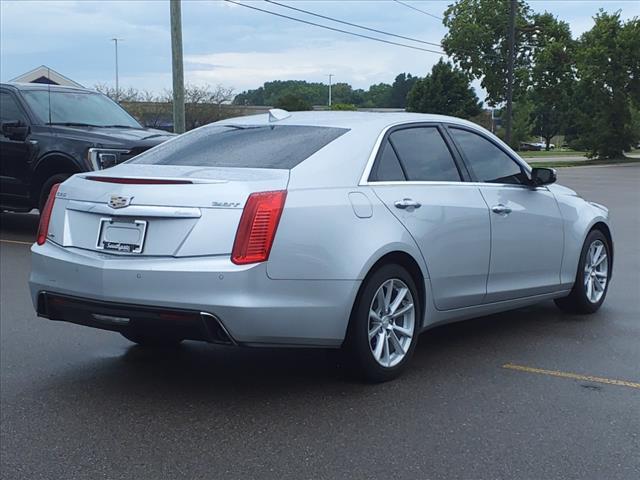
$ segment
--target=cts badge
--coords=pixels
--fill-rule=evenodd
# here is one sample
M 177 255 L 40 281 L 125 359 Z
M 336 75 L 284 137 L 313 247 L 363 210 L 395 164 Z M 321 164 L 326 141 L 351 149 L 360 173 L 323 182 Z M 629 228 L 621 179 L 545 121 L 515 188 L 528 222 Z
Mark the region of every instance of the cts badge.
M 129 205 L 130 205 L 131 201 L 134 197 L 130 197 L 113 195 L 110 198 L 109 203 L 108 203 L 110 207 L 116 209 L 123 208 Z

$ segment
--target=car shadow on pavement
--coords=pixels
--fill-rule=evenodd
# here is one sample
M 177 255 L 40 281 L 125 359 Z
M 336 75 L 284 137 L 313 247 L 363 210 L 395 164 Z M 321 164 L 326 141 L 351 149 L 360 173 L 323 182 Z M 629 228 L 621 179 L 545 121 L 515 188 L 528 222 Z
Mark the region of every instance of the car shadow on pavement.
M 419 389 L 427 396 L 430 385 L 441 386 L 455 378 L 470 377 L 488 369 L 492 371 L 513 358 L 509 355 L 545 337 L 575 330 L 555 308 L 551 302 L 532 307 L 434 328 L 422 334 L 410 367 L 404 376 L 394 382 L 373 386 L 362 383 L 345 368 L 343 355 L 337 350 L 305 349 L 244 348 L 217 346 L 190 341 L 171 349 L 153 349 L 127 345 L 119 353 L 94 357 L 51 378 L 56 388 L 73 396 L 79 394 L 78 385 L 85 392 L 100 392 L 101 399 L 109 398 L 113 401 L 159 395 L 169 404 L 190 399 L 222 404 L 232 400 L 236 406 L 257 401 L 279 401 L 293 397 L 300 399 L 310 394 L 320 398 L 352 397 L 365 396 L 375 392 L 393 391 L 397 381 Z M 430 381 L 425 384 L 425 375 Z

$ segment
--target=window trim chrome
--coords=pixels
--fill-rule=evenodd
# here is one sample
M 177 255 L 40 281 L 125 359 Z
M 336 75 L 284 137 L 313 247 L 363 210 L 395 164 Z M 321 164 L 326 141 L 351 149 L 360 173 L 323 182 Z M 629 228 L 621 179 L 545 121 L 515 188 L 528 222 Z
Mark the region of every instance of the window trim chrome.
M 479 182 L 459 181 L 460 182 L 452 181 L 373 181 L 359 184 L 363 186 L 401 186 L 410 185 L 417 186 L 421 185 L 428 186 L 458 186 L 481 187 L 510 188 L 533 190 L 548 190 L 547 186 L 534 186 L 518 184 L 502 183 Z

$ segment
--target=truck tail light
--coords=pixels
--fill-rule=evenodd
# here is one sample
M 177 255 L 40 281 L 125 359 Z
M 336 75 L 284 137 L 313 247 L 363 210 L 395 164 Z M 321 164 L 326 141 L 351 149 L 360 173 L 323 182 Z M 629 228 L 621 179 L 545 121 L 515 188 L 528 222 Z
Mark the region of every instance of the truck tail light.
M 56 195 L 60 185 L 61 184 L 57 183 L 52 186 L 48 197 L 42 212 L 40 212 L 40 217 L 38 230 L 37 235 L 37 245 L 43 245 L 46 241 L 48 233 L 49 225 Z
M 268 260 L 280 218 L 283 210 L 287 192 L 284 190 L 276 191 L 252 193 L 248 198 L 242 214 L 236 235 L 231 257 L 232 262 L 239 265 L 262 262 Z

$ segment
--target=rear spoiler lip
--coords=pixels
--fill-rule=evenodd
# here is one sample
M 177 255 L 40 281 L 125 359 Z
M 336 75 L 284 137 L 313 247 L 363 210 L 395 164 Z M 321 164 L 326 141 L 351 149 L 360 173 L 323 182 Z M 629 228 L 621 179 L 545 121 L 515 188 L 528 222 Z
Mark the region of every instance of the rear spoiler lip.
M 179 179 L 163 178 L 141 177 L 117 177 L 105 176 L 90 175 L 81 177 L 86 180 L 107 183 L 121 184 L 142 185 L 167 185 L 190 184 L 195 183 L 191 180 Z

